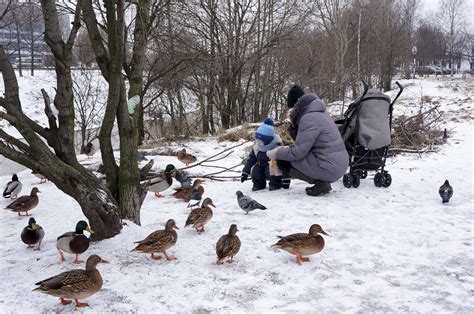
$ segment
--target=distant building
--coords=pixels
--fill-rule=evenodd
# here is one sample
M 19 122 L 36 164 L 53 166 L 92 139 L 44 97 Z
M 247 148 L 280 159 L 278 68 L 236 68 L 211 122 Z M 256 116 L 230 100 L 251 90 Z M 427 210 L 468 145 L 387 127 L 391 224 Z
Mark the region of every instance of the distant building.
M 44 22 L 39 0 L 13 0 L 7 13 L 0 22 L 0 45 L 2 45 L 10 57 L 10 61 L 14 67 L 19 67 L 21 62 L 21 68 L 38 67 L 43 67 L 52 61 L 52 54 L 44 39 Z M 69 33 L 70 27 L 69 16 L 66 14 L 60 16 L 60 25 L 63 35 Z M 9 1 L 7 0 L 0 0 L 0 13 L 4 11 Z

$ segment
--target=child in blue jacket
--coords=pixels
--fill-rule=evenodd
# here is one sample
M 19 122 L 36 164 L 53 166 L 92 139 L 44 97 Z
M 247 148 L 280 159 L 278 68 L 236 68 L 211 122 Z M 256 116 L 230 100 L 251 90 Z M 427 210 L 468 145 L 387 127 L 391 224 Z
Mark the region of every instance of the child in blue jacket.
M 264 123 L 257 128 L 255 136 L 255 144 L 250 152 L 249 157 L 242 171 L 241 178 L 241 182 L 246 181 L 250 175 L 253 183 L 252 191 L 258 191 L 266 188 L 266 182 L 269 178 L 269 189 L 274 190 L 282 188 L 288 189 L 291 181 L 288 170 L 280 171 L 274 160 L 272 165 L 266 154 L 266 152 L 282 144 L 281 138 L 276 134 L 273 126 L 274 124 L 272 118 L 268 117 L 264 122 Z

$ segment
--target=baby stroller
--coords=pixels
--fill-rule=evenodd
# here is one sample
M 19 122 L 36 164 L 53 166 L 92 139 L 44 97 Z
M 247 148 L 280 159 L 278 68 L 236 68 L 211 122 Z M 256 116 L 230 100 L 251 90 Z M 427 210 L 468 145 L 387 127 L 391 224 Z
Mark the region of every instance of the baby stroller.
M 374 89 L 369 90 L 367 84 L 363 81 L 364 91 L 361 97 L 356 101 L 350 104 L 347 110 L 345 111 L 343 120 L 336 121 L 350 157 L 350 168 L 349 172 L 343 176 L 343 183 L 346 188 L 359 187 L 361 179 L 366 179 L 369 171 L 376 171 L 374 178 L 374 184 L 378 187 L 389 187 L 392 182 L 391 175 L 384 169 L 389 147 L 391 143 L 391 129 L 393 105 L 404 89 L 398 81 L 396 83 L 400 89 L 395 99 L 391 102 L 390 97 Z

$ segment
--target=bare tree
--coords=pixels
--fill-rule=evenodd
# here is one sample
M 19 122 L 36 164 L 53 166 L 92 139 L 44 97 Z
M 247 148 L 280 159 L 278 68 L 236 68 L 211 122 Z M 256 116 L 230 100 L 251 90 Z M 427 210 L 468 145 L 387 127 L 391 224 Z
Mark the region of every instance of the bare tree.
M 106 102 L 106 95 L 105 91 L 106 85 L 99 73 L 94 70 L 88 70 L 83 68 L 78 72 L 73 72 L 73 84 L 75 116 L 76 125 L 80 130 L 81 139 L 79 145 L 80 143 L 81 154 L 85 145 L 97 138 Z
M 438 14 L 438 18 L 440 25 L 446 34 L 449 65 L 452 75 L 456 70 L 454 67 L 454 58 L 456 54 L 456 48 L 461 46 L 462 48 L 464 39 L 463 37 L 462 28 L 464 24 L 465 14 L 465 0 L 443 0 L 440 5 L 440 10 Z
M 5 89 L 5 96 L 0 98 L 0 106 L 6 110 L 0 113 L 0 117 L 8 122 L 20 132 L 26 143 L 19 140 L 0 130 L 0 154 L 29 168 L 41 172 L 59 188 L 78 202 L 83 212 L 96 232 L 95 239 L 101 239 L 115 236 L 121 229 L 120 218 L 118 214 L 118 203 L 110 191 L 89 171 L 79 164 L 75 152 L 74 138 L 75 120 L 71 71 L 72 57 L 72 49 L 77 32 L 80 26 L 80 17 L 83 1 L 79 0 L 75 8 L 73 26 L 65 42 L 62 37 L 55 0 L 42 0 L 41 4 L 45 26 L 45 40 L 53 53 L 55 61 L 56 81 L 56 94 L 54 98 L 54 105 L 58 111 L 57 118 L 52 114 L 50 97 L 43 91 L 45 103 L 45 113 L 48 118 L 48 127 L 43 127 L 25 115 L 21 108 L 18 85 L 14 71 L 4 50 L 0 46 L 0 68 L 2 72 Z

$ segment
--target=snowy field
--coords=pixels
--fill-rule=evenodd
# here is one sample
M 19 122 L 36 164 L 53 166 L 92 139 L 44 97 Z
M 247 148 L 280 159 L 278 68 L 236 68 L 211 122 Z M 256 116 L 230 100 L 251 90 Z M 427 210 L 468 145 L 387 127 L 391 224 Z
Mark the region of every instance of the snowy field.
M 429 79 L 403 82 L 407 88 L 396 108 L 397 115 L 413 110 L 422 94 L 440 102 L 445 113 L 443 119 L 451 137 L 438 153 L 427 154 L 420 158 L 414 154 L 397 156 L 388 160 L 386 169 L 392 174 L 393 182 L 390 188 L 375 188 L 372 174 L 356 189 L 345 189 L 340 181 L 333 184 L 333 190 L 328 196 L 316 198 L 305 195 L 305 182 L 293 180 L 289 190 L 251 192 L 251 182 L 205 182 L 205 197 L 211 197 L 216 205 L 213 219 L 200 236 L 194 229 L 182 229 L 189 211 L 185 203 L 170 197 L 158 199 L 150 192 L 142 209 L 142 227 L 128 222 L 119 236 L 92 245 L 82 258 L 95 253 L 112 263 L 98 265 L 104 280 L 103 290 L 86 300 L 91 307 L 80 310 L 87 313 L 126 312 L 202 311 L 239 312 L 291 311 L 346 312 L 474 313 L 474 263 L 473 236 L 474 216 L 473 151 L 474 79 Z M 67 262 L 61 264 L 55 246 L 55 238 L 64 232 L 73 230 L 77 221 L 84 218 L 78 205 L 49 182 L 39 185 L 39 180 L 26 170 L 19 173 L 24 195 L 37 185 L 41 192 L 39 206 L 30 213 L 45 230 L 46 235 L 40 252 L 27 250 L 20 239 L 20 233 L 28 219 L 7 211 L 0 212 L 1 258 L 0 313 L 43 313 L 76 311 L 72 305 L 62 306 L 56 298 L 32 292 L 35 282 L 76 267 L 72 262 L 74 256 L 66 255 Z M 307 231 L 312 223 L 319 223 L 327 233 L 325 250 L 311 257 L 311 262 L 299 266 L 289 254 L 272 250 L 270 246 L 277 241 L 276 236 Z M 130 252 L 135 242 L 142 239 L 154 230 L 161 229 L 169 218 L 175 219 L 179 227 L 177 244 L 170 250 L 178 259 L 174 261 L 153 261 L 147 255 Z M 215 262 L 215 244 L 218 238 L 227 231 L 231 223 L 237 223 L 242 246 L 234 263 L 217 266 Z M 210 139 L 202 142 L 186 143 L 186 148 L 202 159 L 232 145 Z M 270 208 L 245 215 L 238 206 L 235 193 L 239 189 Z M 454 188 L 454 196 L 448 204 L 442 204 L 437 190 L 446 178 Z M 239 147 L 229 158 L 221 161 L 220 165 L 231 166 L 238 163 L 246 153 Z M 163 169 L 169 162 L 183 168 L 175 157 L 158 157 L 154 164 Z M 11 176 L 2 165 L 1 184 L 7 183 Z M 192 172 L 207 173 L 214 170 L 195 167 Z M 7 205 L 9 201 L 2 199 L 0 205 Z M 162 194 L 168 196 L 173 192 L 169 190 Z

